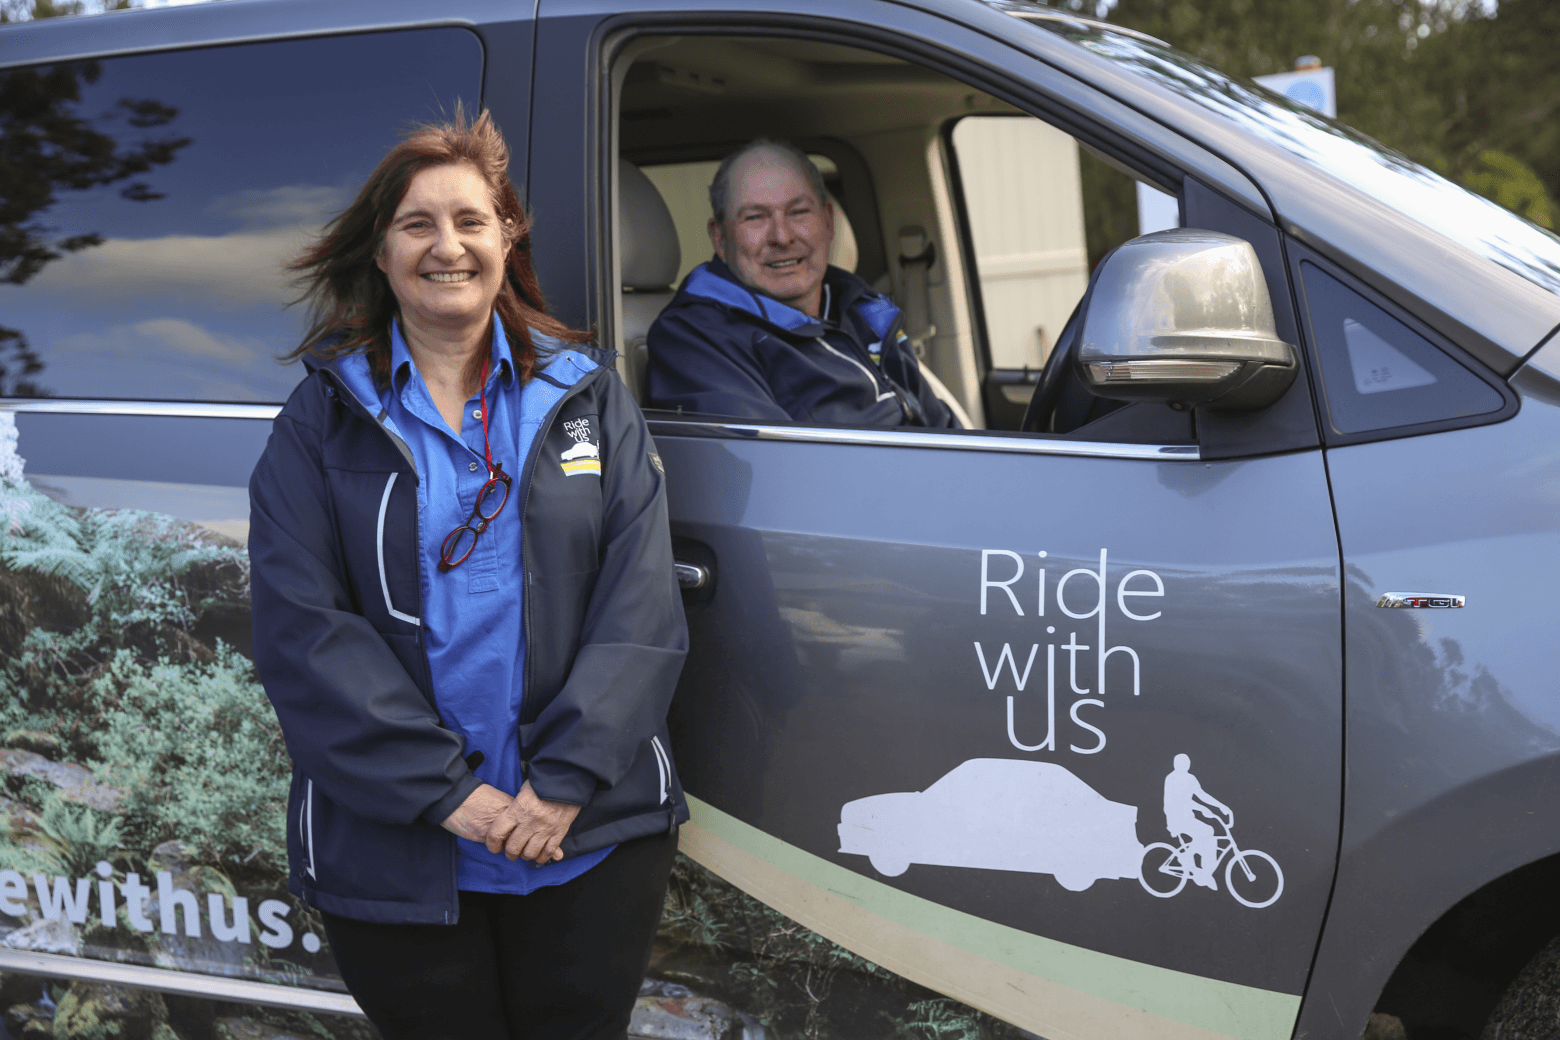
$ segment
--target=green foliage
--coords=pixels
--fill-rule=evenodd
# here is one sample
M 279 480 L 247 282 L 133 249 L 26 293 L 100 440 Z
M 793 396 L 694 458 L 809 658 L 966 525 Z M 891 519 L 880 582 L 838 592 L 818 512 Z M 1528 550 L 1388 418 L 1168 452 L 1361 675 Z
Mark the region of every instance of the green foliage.
M 238 895 L 240 881 L 252 900 L 275 892 L 285 871 L 285 805 L 291 770 L 279 728 L 250 661 L 201 629 L 214 614 L 223 623 L 248 609 L 248 560 L 241 548 L 170 517 L 131 511 L 85 511 L 65 508 L 23 485 L 0 483 L 0 744 L 87 769 L 106 790 L 91 791 L 91 798 L 119 796 L 112 814 L 69 800 L 57 783 L 80 781 L 69 768 L 32 776 L 1 772 L 8 840 L 0 841 L 0 865 L 30 874 L 91 879 L 102 860 L 122 871 L 172 869 L 196 894 Z M 87 944 L 143 961 L 151 954 L 120 906 L 118 928 L 90 920 L 81 937 Z M 246 951 L 247 964 L 272 981 L 302 968 L 259 947 Z M 67 1017 L 83 1029 L 117 1030 L 117 1023 L 91 1021 L 96 1004 L 76 1002 Z
M 1542 186 L 1551 220 L 1556 216 L 1554 200 L 1560 199 L 1560 89 L 1560 64 L 1554 57 L 1554 40 L 1560 36 L 1560 7 L 1549 0 L 1502 0 L 1489 11 L 1447 21 L 1445 30 L 1431 34 L 1415 53 L 1417 87 L 1423 92 L 1434 119 L 1416 132 L 1433 145 L 1421 152 L 1404 148 L 1455 180 L 1482 192 L 1473 182 L 1487 166 L 1486 152 L 1498 152 L 1532 171 Z
M 9 580 L 19 602 L 37 601 L 39 591 L 61 590 L 78 606 L 66 624 L 32 626 L 11 658 L 0 669 L 0 687 L 9 686 L 17 695 L 0 706 L 0 725 L 51 736 L 82 749 L 93 726 L 92 683 L 117 655 L 127 652 L 145 667 L 157 662 L 215 662 L 215 651 L 194 637 L 195 627 L 208 609 L 248 601 L 248 560 L 243 551 L 174 518 L 135 511 L 72 511 L 27 487 L 0 484 L 0 521 L 10 529 L 0 549 L 0 585 Z
M 1476 164 L 1463 176 L 1464 184 L 1471 189 L 1543 227 L 1554 228 L 1553 205 L 1537 175 L 1517 158 L 1492 149 L 1487 149 L 1478 155 Z
M 5 774 L 4 783 L 6 794 L 25 805 L 31 806 L 41 811 L 49 805 L 58 795 L 58 788 L 43 778 L 29 775 Z
M 286 1035 L 302 1038 L 312 1037 L 318 1040 L 378 1040 L 379 1033 L 364 1019 L 318 1015 L 301 1011 L 292 1011 L 248 1005 L 219 1005 L 215 1008 L 220 1017 L 237 1017 Z
M 675 863 L 658 937 L 660 948 L 672 950 L 663 961 L 662 973 L 671 981 L 686 981 L 697 989 L 712 989 L 765 1024 L 773 1034 L 810 1038 L 853 1036 L 899 1037 L 903 1040 L 1018 1040 L 1019 1031 L 974 1009 L 940 996 L 848 951 L 744 893 L 680 854 Z
M 1287 71 L 1296 57 L 1311 53 L 1335 69 L 1339 120 L 1542 225 L 1541 215 L 1553 220 L 1560 188 L 1560 63 L 1554 60 L 1552 40 L 1560 37 L 1560 5 L 1547 0 L 1503 0 L 1485 5 L 1463 0 L 1170 0 L 1120 0 L 1108 11 L 1108 20 L 1149 33 L 1234 75 L 1251 76 Z
M 701 947 L 717 954 L 726 952 L 731 932 L 731 918 L 723 912 L 732 901 L 731 889 L 712 874 L 680 854 L 676 858 L 658 931 L 661 936 L 681 945 Z M 737 892 L 739 908 L 745 913 L 766 910 L 748 906 L 754 901 Z
M 890 980 L 898 977 L 801 926 L 784 915 L 744 893 L 686 857 L 678 855 L 660 925 L 660 935 L 682 944 L 702 946 L 713 951 L 752 955 L 756 961 L 772 964 L 791 962 L 827 969 L 845 969 Z
M 127 10 L 139 5 L 139 0 L 99 0 L 90 4 L 85 0 L 0 0 L 0 25 L 9 22 L 71 16 L 115 10 Z
M 98 706 L 92 735 L 97 751 L 91 766 L 106 782 L 126 792 L 120 808 L 135 847 L 146 848 L 176 838 L 191 846 L 198 861 L 226 863 L 251 863 L 285 871 L 285 812 L 290 766 L 275 718 L 247 660 L 220 643 L 213 662 L 202 664 L 141 663 L 129 652 L 120 650 L 90 687 L 89 700 Z
M 95 664 L 101 660 L 92 654 L 143 644 L 152 654 L 176 654 L 188 647 L 188 634 L 201 611 L 215 599 L 230 598 L 247 589 L 247 557 L 241 551 L 195 535 L 189 525 L 168 516 L 128 510 L 92 510 L 77 514 L 26 486 L 0 486 L 0 514 L 11 527 L 0 558 L 9 569 L 64 579 L 83 593 L 91 610 L 90 621 L 73 632 L 41 637 L 35 648 L 59 659 L 84 651 Z M 226 579 L 215 588 L 189 580 L 202 570 L 221 572 Z
M 990 1040 L 989 1018 L 951 999 L 939 997 L 912 1003 L 910 1007 L 911 1016 L 899 1024 L 901 1033 L 912 1040 Z
M 1090 271 L 1094 268 L 1107 252 L 1124 242 L 1137 236 L 1139 228 L 1135 180 L 1085 150 L 1079 150 L 1079 167 L 1085 222 L 1085 237 Z
M 26 487 L 0 484 L 0 523 L 10 531 L 0 546 L 0 574 L 28 594 L 28 581 L 63 582 L 86 608 L 81 622 L 59 630 L 38 626 L 27 632 L 15 654 L 0 664 L 0 728 L 32 746 L 57 746 L 52 757 L 87 764 L 102 782 L 123 792 L 116 819 L 104 824 L 88 810 L 59 802 L 55 788 L 33 777 L 9 777 L 6 788 L 17 801 L 41 815 L 40 850 L 13 849 L 12 856 L 35 864 L 53 859 L 60 874 L 83 876 L 121 842 L 141 855 L 166 840 L 183 840 L 197 862 L 280 871 L 285 865 L 285 804 L 290 767 L 278 726 L 249 661 L 220 642 L 210 647 L 195 637 L 202 616 L 212 608 L 244 607 L 248 598 L 248 562 L 242 550 L 172 518 L 133 511 L 77 511 L 62 506 Z
M 17 871 L 25 878 L 30 878 L 35 873 L 41 873 L 49 877 L 60 876 L 60 862 L 36 841 L 23 844 L 13 840 L 0 842 L 0 869 L 9 869 Z
M 49 785 L 42 782 L 45 792 L 34 797 L 34 802 L 43 802 L 42 812 L 35 814 L 36 830 L 25 843 L 14 841 L 0 842 L 0 868 L 14 869 L 29 878 L 33 873 L 71 878 L 92 877 L 97 864 L 104 861 L 112 863 L 122 855 L 121 821 L 84 805 L 67 801 Z M 7 829 L 14 824 L 8 816 L 4 821 Z
M 48 841 L 51 854 L 58 867 L 53 873 L 73 878 L 89 876 L 99 862 L 111 862 L 118 857 L 121 833 L 119 820 L 99 813 L 87 806 L 67 802 L 57 795 L 40 816 L 40 829 Z
M 139 990 L 82 981 L 74 982 L 58 1005 L 54 1017 L 54 1035 L 79 1040 L 121 1040 L 138 1035 L 160 1040 L 167 1036 L 167 1006 L 161 994 L 150 990 Z
M 680 854 L 675 864 L 660 931 L 662 941 L 703 947 L 715 962 L 724 964 L 731 985 L 738 991 L 738 1004 L 774 1029 L 813 1038 L 825 1035 L 827 1004 L 840 971 L 858 971 L 896 985 L 898 978 L 816 934 L 725 882 Z

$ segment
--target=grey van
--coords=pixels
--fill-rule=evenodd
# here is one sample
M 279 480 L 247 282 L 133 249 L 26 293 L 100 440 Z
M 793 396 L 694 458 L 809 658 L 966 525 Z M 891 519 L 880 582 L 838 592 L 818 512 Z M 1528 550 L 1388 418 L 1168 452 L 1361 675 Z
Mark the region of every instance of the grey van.
M 1553 942 L 1560 934 L 1560 648 L 1547 591 L 1560 550 L 1560 240 L 1352 131 L 1142 36 L 1020 0 L 232 0 L 0 28 L 0 417 L 0 512 L 8 526 L 0 575 L 0 751 L 8 832 L 0 859 L 0 971 L 350 1014 L 314 913 L 285 892 L 280 812 L 288 766 L 247 659 L 246 478 L 299 371 L 275 362 L 300 336 L 282 264 L 348 197 L 401 130 L 463 104 L 489 108 L 504 129 L 535 218 L 535 261 L 555 312 L 621 349 L 620 375 L 639 390 L 648 325 L 704 251 L 700 195 L 715 160 L 755 135 L 789 138 L 817 159 L 844 227 L 834 259 L 901 301 L 923 366 L 970 422 L 958 432 L 819 427 L 648 412 L 668 478 L 692 643 L 672 722 L 693 816 L 682 851 L 726 881 L 873 964 L 1046 1038 L 1358 1037 L 1373 1010 L 1401 1016 L 1413 1037 L 1554 1036 L 1521 1017 L 1560 1000 Z

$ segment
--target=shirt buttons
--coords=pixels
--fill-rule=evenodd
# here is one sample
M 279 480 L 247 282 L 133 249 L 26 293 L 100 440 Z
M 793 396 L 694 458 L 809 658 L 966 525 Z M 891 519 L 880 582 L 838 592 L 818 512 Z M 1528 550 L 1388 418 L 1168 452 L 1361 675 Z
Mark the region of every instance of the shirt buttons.
M 480 408 L 473 410 L 472 415 L 473 419 L 482 419 L 482 413 Z
M 473 461 L 474 462 L 470 462 L 468 468 L 470 472 L 475 472 L 478 470 L 479 466 L 477 462 Z

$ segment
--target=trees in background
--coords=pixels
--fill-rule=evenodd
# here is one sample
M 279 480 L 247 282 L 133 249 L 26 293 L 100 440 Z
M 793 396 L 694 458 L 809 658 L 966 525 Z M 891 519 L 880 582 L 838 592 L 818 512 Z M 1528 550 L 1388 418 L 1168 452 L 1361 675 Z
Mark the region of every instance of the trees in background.
M 141 0 L 0 0 L 0 24 L 9 22 L 128 9 L 141 6 Z
M 1150 34 L 1234 74 L 1247 77 L 1289 70 L 1294 57 L 1311 53 L 1336 69 L 1338 118 L 1546 228 L 1560 223 L 1560 94 L 1560 61 L 1556 61 L 1552 41 L 1560 37 L 1560 6 L 1548 0 L 1502 0 L 1485 10 L 1466 0 L 1119 0 L 1106 19 Z
M 1553 44 L 1560 35 L 1560 6 L 1546 0 L 1503 0 L 1494 16 L 1474 17 L 1451 24 L 1445 33 L 1427 40 L 1414 56 L 1436 61 L 1417 70 L 1438 122 L 1428 133 L 1431 160 L 1450 177 L 1549 228 L 1560 227 L 1560 71 Z

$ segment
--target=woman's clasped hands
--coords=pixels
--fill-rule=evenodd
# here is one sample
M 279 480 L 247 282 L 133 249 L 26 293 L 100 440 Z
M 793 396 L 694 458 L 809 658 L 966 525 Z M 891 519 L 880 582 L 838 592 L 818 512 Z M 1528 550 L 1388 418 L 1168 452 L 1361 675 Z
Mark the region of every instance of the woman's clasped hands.
M 534 862 L 538 866 L 563 859 L 561 843 L 580 810 L 580 806 L 540 799 L 527 781 L 513 798 L 492 785 L 482 784 L 440 825 L 460 837 L 484 843 L 491 853 L 503 853 L 511 861 L 521 858 Z

